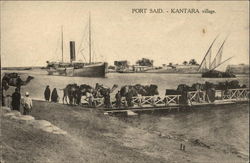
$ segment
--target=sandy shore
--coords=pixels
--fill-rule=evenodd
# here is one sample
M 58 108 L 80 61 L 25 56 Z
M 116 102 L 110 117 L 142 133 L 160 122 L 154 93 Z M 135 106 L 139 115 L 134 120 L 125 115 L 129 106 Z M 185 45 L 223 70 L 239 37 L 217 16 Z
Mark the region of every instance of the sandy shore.
M 1 124 L 2 134 L 1 138 L 2 154 L 2 160 L 6 162 L 58 162 L 122 162 L 190 162 L 194 163 L 207 162 L 247 162 L 248 158 L 232 151 L 224 150 L 219 149 L 212 145 L 207 146 L 201 143 L 203 142 L 195 143 L 189 140 L 184 140 L 179 137 L 168 135 L 162 135 L 162 133 L 152 131 L 148 128 L 137 127 L 116 117 L 107 116 L 103 115 L 103 112 L 98 110 L 78 107 L 79 106 L 72 107 L 60 104 L 50 103 L 38 101 L 34 101 L 34 108 L 31 114 L 38 120 L 46 120 L 58 127 L 67 133 L 66 135 L 60 135 L 46 132 L 32 127 L 31 125 L 13 120 L 4 116 L 4 112 L 1 112 Z M 179 148 L 181 143 L 186 145 L 186 151 L 181 151 Z M 128 120 L 133 121 L 133 118 Z

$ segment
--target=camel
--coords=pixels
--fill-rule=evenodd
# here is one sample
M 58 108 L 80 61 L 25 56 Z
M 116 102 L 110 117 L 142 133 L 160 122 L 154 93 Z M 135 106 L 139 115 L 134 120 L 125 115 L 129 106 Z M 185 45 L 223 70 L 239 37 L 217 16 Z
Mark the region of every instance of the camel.
M 104 98 L 104 107 L 110 107 L 111 105 L 110 94 L 114 92 L 114 90 L 119 86 L 115 84 L 114 84 L 111 89 L 107 87 L 102 86 L 104 85 L 99 85 L 97 82 L 94 93 L 94 97 Z M 96 105 L 95 103 L 94 105 Z
M 68 105 L 68 100 L 66 99 L 69 99 L 69 103 L 72 105 L 73 104 L 79 104 L 82 96 L 85 95 L 86 95 L 87 92 L 92 93 L 94 89 L 90 86 L 86 84 L 83 84 L 79 86 L 76 84 L 68 84 L 63 90 L 62 88 L 63 92 L 63 104 L 65 101 Z
M 6 80 L 2 80 L 2 87 L 6 92 L 9 88 L 9 86 L 7 81 Z
M 3 87 L 11 86 L 18 87 L 18 85 L 21 86 L 27 85 L 33 78 L 34 80 L 34 77 L 30 76 L 29 75 L 25 81 L 22 81 L 18 74 L 19 73 L 5 73 L 4 78 L 3 76 L 2 81 Z M 18 83 L 18 80 L 20 80 L 20 83 Z
M 214 88 L 214 89 L 219 90 L 235 89 L 243 87 L 239 83 L 239 81 L 235 80 L 233 80 L 229 82 L 228 81 L 222 82 L 220 82 L 217 84 L 212 83 L 208 82 L 203 83 L 205 84 L 198 83 L 194 83 L 191 87 L 185 84 L 179 84 L 176 90 L 179 91 L 194 91 L 201 90 L 203 91 Z
M 138 96 L 139 94 L 143 96 L 150 96 L 159 95 L 158 89 L 157 85 L 149 85 L 143 86 L 145 85 L 136 84 L 138 85 L 129 85 L 123 86 L 120 90 L 122 98 L 123 97 L 125 97 L 127 93 L 129 93 L 133 96 Z
M 116 88 L 118 88 L 118 85 L 116 84 L 113 85 L 111 89 L 107 87 L 104 87 L 104 86 L 97 83 L 94 91 L 95 95 L 95 97 L 103 97 L 107 95 L 108 94 L 113 93 Z
M 63 99 L 62 97 L 63 105 L 65 100 L 68 105 L 68 100 L 67 100 L 69 97 L 69 103 L 72 104 L 74 103 L 74 98 L 76 94 L 76 90 L 79 89 L 77 85 L 78 84 L 68 84 L 63 90 L 62 88 L 63 92 Z
M 121 96 L 126 98 L 127 104 L 128 106 L 132 106 L 134 105 L 132 101 L 132 97 L 139 96 L 137 95 L 146 96 L 150 96 L 159 95 L 158 88 L 158 86 L 156 85 L 142 85 L 138 84 L 136 85 L 129 85 L 123 86 L 120 90 Z
M 100 85 L 97 83 L 95 88 L 92 87 L 86 84 L 83 84 L 79 86 L 76 85 L 78 84 L 69 84 L 63 89 L 63 104 L 65 101 L 68 105 L 68 101 L 67 98 L 69 98 L 69 103 L 72 104 L 79 104 L 82 96 L 87 94 L 87 92 L 89 93 L 93 93 L 94 95 L 94 97 L 102 97 L 106 95 L 106 93 L 111 93 L 118 87 L 115 83 L 111 89 L 109 88 L 107 88 L 102 85 Z M 96 95 L 99 94 L 99 96 Z

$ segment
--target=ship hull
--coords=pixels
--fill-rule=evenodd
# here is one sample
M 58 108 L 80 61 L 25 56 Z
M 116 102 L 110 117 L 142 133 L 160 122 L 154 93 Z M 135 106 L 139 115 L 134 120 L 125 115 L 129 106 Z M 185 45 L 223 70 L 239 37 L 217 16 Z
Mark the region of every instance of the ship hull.
M 49 75 L 69 76 L 74 77 L 99 77 L 104 78 L 106 76 L 107 68 L 107 63 L 97 63 L 99 64 L 95 64 L 87 65 L 82 68 L 74 68 L 72 67 L 64 68 L 64 71 L 62 68 L 58 69 L 49 69 L 47 70 Z
M 202 77 L 205 78 L 235 78 L 237 77 L 233 74 L 228 72 L 223 72 L 212 70 L 207 72 L 202 73 Z

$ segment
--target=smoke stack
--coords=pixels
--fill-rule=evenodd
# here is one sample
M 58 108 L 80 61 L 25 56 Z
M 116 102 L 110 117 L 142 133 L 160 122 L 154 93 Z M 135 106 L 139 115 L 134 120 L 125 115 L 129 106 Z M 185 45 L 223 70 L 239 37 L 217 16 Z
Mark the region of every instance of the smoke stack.
M 75 61 L 76 60 L 75 53 L 75 42 L 74 41 L 70 41 L 70 62 Z

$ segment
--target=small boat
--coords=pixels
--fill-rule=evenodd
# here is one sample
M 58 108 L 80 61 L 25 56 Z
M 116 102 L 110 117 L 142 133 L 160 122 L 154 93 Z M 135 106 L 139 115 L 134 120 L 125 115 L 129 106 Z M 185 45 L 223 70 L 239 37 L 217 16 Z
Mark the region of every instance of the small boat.
M 232 58 L 232 57 L 229 58 L 223 61 L 222 60 L 223 47 L 225 43 L 226 39 L 224 41 L 220 47 L 217 53 L 212 62 L 211 61 L 212 50 L 211 50 L 214 43 L 216 39 L 216 37 L 210 46 L 200 65 L 198 69 L 198 72 L 201 72 L 203 78 L 235 78 L 236 76 L 232 73 L 229 71 L 224 71 L 226 72 L 220 71 L 217 69 L 220 67 L 224 64 Z
M 71 76 L 86 77 L 105 77 L 106 74 L 108 70 L 108 64 L 105 62 L 93 62 L 92 59 L 91 39 L 91 20 L 89 15 L 89 35 L 88 39 L 89 45 L 88 43 L 89 55 L 89 62 L 76 61 L 75 50 L 75 43 L 74 41 L 70 41 L 70 62 L 64 62 L 63 59 L 63 28 L 62 31 L 62 41 L 61 45 L 62 53 L 62 61 L 60 62 L 53 62 L 47 61 L 47 65 L 46 69 L 49 75 Z

